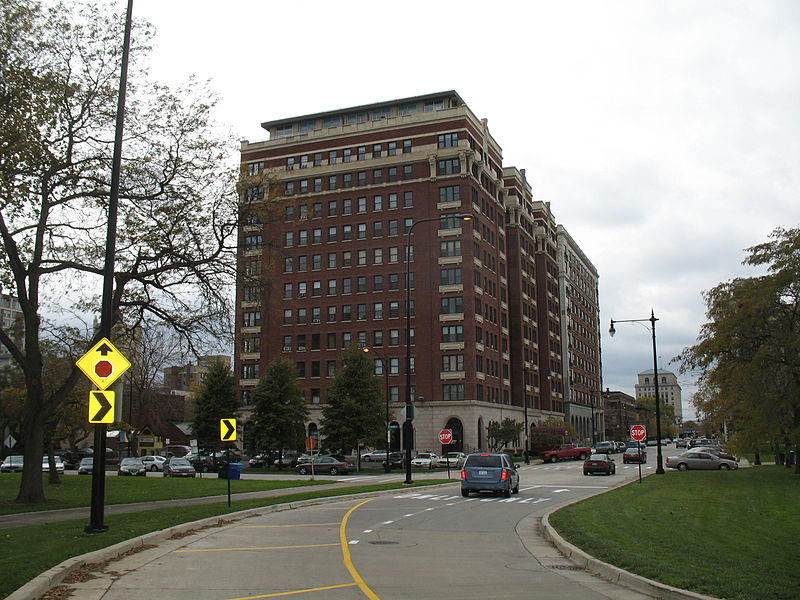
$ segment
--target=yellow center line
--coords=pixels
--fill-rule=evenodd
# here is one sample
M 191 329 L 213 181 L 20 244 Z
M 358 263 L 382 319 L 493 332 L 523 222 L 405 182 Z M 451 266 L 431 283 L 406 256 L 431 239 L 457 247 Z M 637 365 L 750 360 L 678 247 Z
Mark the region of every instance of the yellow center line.
M 354 581 L 350 583 L 323 587 L 313 588 L 283 592 L 260 595 L 228 599 L 229 600 L 253 600 L 265 598 L 269 598 L 299 594 L 345 588 L 357 585 Z
M 335 543 L 330 543 L 326 544 L 314 544 L 290 546 L 255 547 L 223 548 L 199 549 L 193 549 L 175 550 L 174 553 L 216 552 L 229 551 L 243 551 L 292 549 L 312 548 L 321 547 L 330 547 L 340 545 Z
M 330 526 L 340 525 L 340 522 L 332 522 L 330 523 L 322 523 L 300 524 L 269 525 L 242 525 L 236 528 L 278 528 L 301 527 Z
M 340 543 L 343 555 L 343 563 L 364 595 L 370 600 L 381 600 L 367 585 L 354 566 L 351 559 L 348 541 L 346 534 L 346 527 L 349 517 L 355 510 L 373 499 L 367 499 L 351 508 L 344 516 L 340 526 Z

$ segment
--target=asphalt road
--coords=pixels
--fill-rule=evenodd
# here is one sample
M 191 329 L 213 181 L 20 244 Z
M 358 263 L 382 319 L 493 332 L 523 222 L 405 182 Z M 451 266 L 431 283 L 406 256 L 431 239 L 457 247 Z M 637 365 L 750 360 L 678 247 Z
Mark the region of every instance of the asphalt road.
M 617 586 L 575 568 L 537 534 L 538 521 L 546 511 L 639 477 L 637 465 L 623 465 L 617 454 L 618 472 L 614 477 L 583 477 L 580 461 L 521 467 L 520 494 L 509 497 L 484 495 L 461 498 L 458 482 L 431 490 L 399 490 L 391 494 L 345 499 L 254 516 L 220 527 L 202 530 L 185 537 L 167 541 L 109 564 L 97 579 L 75 584 L 72 600 L 128 600 L 132 598 L 154 597 L 172 600 L 249 600 L 284 597 L 339 599 L 397 599 L 480 598 L 556 600 L 636 600 L 649 597 Z M 643 470 L 653 470 L 653 460 Z

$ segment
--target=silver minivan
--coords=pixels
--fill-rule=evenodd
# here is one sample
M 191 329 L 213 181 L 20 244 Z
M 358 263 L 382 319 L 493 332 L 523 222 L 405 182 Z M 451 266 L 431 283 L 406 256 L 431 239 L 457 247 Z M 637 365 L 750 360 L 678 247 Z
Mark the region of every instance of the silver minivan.
M 514 493 L 519 493 L 519 475 L 517 471 L 517 467 L 505 453 L 474 453 L 466 456 L 461 472 L 461 488 L 462 496 L 467 497 L 472 492 L 488 491 L 501 492 L 508 498 Z

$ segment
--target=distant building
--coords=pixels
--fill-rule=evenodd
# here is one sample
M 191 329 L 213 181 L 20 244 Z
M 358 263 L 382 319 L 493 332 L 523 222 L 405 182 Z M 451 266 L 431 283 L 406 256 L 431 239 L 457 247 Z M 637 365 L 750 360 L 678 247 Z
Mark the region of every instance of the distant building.
M 558 280 L 561 332 L 562 375 L 564 386 L 565 419 L 576 428 L 581 438 L 592 443 L 603 439 L 605 427 L 603 405 L 600 394 L 601 389 L 599 279 L 597 270 L 563 225 L 558 225 L 557 235 L 558 245 Z
M 14 339 L 21 340 L 23 331 L 23 314 L 18 299 L 13 296 L 5 294 L 0 294 L 0 323 L 5 331 Z M 0 344 L 0 368 L 12 364 L 12 358 L 10 353 L 4 345 Z
M 629 431 L 631 426 L 637 424 L 641 424 L 640 412 L 638 411 L 635 398 L 621 391 L 614 391 L 607 389 L 603 394 L 605 408 L 604 412 L 605 422 L 605 429 L 606 439 L 624 441 L 629 439 Z
M 164 382 L 164 388 L 170 393 L 177 395 L 190 395 L 193 387 L 201 385 L 204 381 L 209 368 L 216 362 L 221 362 L 230 367 L 231 363 L 231 357 L 226 355 L 209 355 L 200 357 L 196 365 L 190 363 L 185 365 L 168 367 L 163 370 Z
M 665 403 L 673 406 L 677 423 L 679 425 L 683 422 L 682 412 L 682 404 L 681 387 L 678 383 L 677 377 L 674 373 L 660 369 L 658 371 L 658 378 L 659 396 Z M 635 393 L 637 398 L 646 397 L 655 397 L 655 388 L 654 371 L 652 369 L 638 373 L 638 381 L 635 387 Z

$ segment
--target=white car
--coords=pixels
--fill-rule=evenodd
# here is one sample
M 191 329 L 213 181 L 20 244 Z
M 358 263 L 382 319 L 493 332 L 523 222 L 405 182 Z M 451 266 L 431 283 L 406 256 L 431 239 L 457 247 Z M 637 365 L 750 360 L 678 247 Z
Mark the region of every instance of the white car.
M 411 466 L 415 468 L 424 468 L 431 469 L 436 466 L 436 462 L 439 457 L 436 454 L 428 452 L 419 452 L 415 458 L 411 460 Z
M 465 453 L 461 452 L 449 452 L 443 457 L 436 458 L 436 466 L 440 467 L 459 468 L 462 466 L 466 457 Z
M 149 455 L 147 456 L 142 456 L 141 458 L 142 462 L 147 470 L 152 472 L 163 471 L 163 466 L 167 459 L 164 457 L 156 455 Z
M 381 462 L 386 461 L 386 454 L 385 450 L 375 450 L 377 451 L 368 452 L 361 455 L 361 460 L 365 462 Z
M 54 456 L 56 472 L 60 475 L 64 474 L 65 466 L 63 461 L 60 456 Z M 47 455 L 44 455 L 42 462 L 42 473 L 49 473 L 49 460 Z

